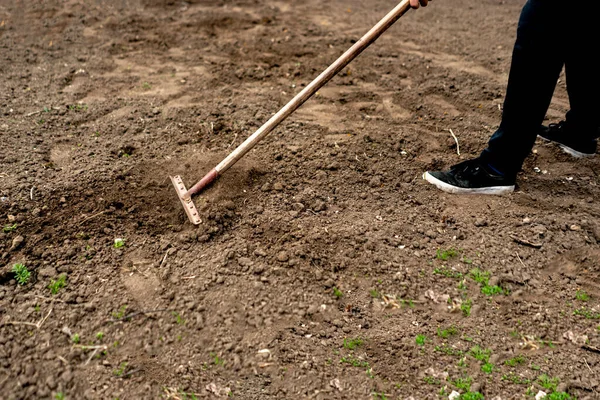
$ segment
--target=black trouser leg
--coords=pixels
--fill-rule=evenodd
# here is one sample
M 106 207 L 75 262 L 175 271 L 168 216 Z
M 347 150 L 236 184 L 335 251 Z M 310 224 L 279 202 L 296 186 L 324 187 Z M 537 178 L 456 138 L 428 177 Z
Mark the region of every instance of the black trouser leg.
M 528 0 L 521 13 L 513 53 L 501 124 L 490 140 L 488 146 L 480 156 L 483 160 L 505 174 L 516 174 L 520 169 L 524 160 L 531 150 L 552 98 L 554 90 L 565 60 L 566 31 L 573 23 L 565 19 L 575 13 L 566 14 L 563 9 L 568 6 L 563 2 L 552 0 Z

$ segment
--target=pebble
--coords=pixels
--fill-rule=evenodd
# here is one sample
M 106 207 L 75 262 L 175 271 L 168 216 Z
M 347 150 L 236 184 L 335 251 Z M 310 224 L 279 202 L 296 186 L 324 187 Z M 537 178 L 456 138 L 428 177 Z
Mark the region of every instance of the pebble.
M 56 268 L 49 266 L 47 267 L 46 267 L 39 269 L 38 274 L 42 277 L 49 277 L 51 278 L 56 276 L 57 274 Z
M 15 237 L 12 242 L 12 247 L 11 245 L 10 251 L 13 251 L 18 249 L 19 248 L 20 248 L 24 241 L 24 237 L 19 235 L 20 236 Z
M 258 248 L 254 251 L 254 254 L 257 256 L 264 257 L 268 254 L 262 249 Z
M 343 322 L 339 319 L 335 319 L 332 321 L 332 325 L 337 326 L 335 327 L 341 328 L 343 326 Z
M 277 256 L 277 260 L 280 262 L 287 262 L 289 259 L 289 255 L 284 251 L 280 251 Z
M 381 177 L 377 176 L 374 176 L 369 182 L 369 186 L 372 188 L 376 188 L 381 186 Z
M 273 189 L 276 191 L 282 191 L 284 188 L 282 183 L 280 182 L 276 182 L 275 184 L 274 182 Z
M 488 222 L 483 218 L 477 218 L 474 224 L 477 227 L 483 227 L 488 225 Z

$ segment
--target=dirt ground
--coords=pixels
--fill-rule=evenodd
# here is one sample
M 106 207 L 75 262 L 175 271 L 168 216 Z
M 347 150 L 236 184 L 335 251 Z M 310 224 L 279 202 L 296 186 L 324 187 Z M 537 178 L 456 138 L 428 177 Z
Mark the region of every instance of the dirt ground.
M 499 122 L 517 19 L 524 0 L 437 0 L 425 9 L 409 12 L 378 41 L 196 200 L 204 222 L 196 227 L 188 222 L 168 177 L 180 173 L 189 188 L 323 70 L 395 5 L 394 1 L 138 0 L 0 0 L 0 393 L 1 399 L 191 399 L 195 398 L 286 399 L 445 399 L 455 390 L 466 399 L 523 399 L 545 391 L 550 399 L 600 399 L 600 158 L 576 161 L 550 144 L 537 143 L 519 176 L 517 192 L 501 197 L 444 195 L 420 178 L 425 169 L 443 168 L 478 154 Z M 558 122 L 568 108 L 568 97 L 561 79 L 546 122 Z M 18 263 L 29 270 L 18 275 L 12 271 Z

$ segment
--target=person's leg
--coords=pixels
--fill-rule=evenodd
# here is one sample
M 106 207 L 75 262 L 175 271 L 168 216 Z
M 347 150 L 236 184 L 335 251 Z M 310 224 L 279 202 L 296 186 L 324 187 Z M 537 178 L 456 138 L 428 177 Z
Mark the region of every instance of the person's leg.
M 501 124 L 499 128 L 491 138 L 486 149 L 481 153 L 481 160 L 498 172 L 508 175 L 516 175 L 531 150 L 553 95 L 554 90 L 565 60 L 566 48 L 569 44 L 565 43 L 565 28 L 573 24 L 565 22 L 565 3 L 555 0 L 528 0 L 522 11 L 517 32 L 517 38 L 514 46 L 510 71 Z
M 574 15 L 568 20 L 572 23 L 568 30 L 567 40 L 569 44 L 567 48 L 565 63 L 565 69 L 567 89 L 569 95 L 570 109 L 566 117 L 566 122 L 570 132 L 584 142 L 596 139 L 599 135 L 600 119 L 598 115 L 600 108 L 600 63 L 596 60 L 600 37 L 600 29 L 597 18 L 600 7 L 596 2 L 589 7 L 568 9 L 567 13 Z

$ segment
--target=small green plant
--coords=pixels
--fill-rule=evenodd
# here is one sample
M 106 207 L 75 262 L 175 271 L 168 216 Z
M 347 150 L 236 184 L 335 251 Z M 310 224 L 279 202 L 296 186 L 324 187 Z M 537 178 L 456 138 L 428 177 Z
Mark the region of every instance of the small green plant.
M 387 396 L 382 392 L 378 393 L 373 393 L 373 395 L 372 395 L 375 400 L 379 399 L 380 400 L 388 400 Z
M 118 249 L 125 246 L 125 239 L 119 238 L 115 238 L 114 241 L 113 247 Z
M 490 374 L 492 373 L 494 368 L 494 364 L 487 362 L 481 366 L 481 370 L 485 373 Z
M 441 346 L 435 346 L 434 350 L 450 356 L 463 356 L 464 352 L 458 349 L 456 349 L 445 344 Z
M 20 285 L 24 285 L 28 283 L 31 276 L 30 272 L 24 264 L 20 263 L 14 265 L 12 270 L 15 274 L 15 279 Z
M 343 297 L 343 292 L 336 287 L 333 288 L 333 293 L 336 298 L 341 299 L 339 298 Z
M 476 282 L 484 286 L 488 284 L 491 275 L 489 272 L 480 270 L 479 268 L 474 268 L 469 272 L 469 276 Z
M 224 364 L 224 360 L 217 355 L 216 353 L 210 353 L 210 357 L 211 356 L 213 360 L 213 364 L 217 366 L 221 366 Z
M 491 355 L 491 350 L 489 349 L 484 349 L 479 346 L 475 346 L 470 350 L 469 354 L 474 358 L 484 363 L 488 362 Z
M 425 383 L 432 385 L 439 385 L 440 383 L 440 381 L 436 378 L 429 376 L 425 376 L 423 379 Z
M 580 301 L 586 302 L 590 300 L 590 295 L 585 292 L 581 290 L 577 290 L 576 295 L 576 299 Z
M 34 311 L 38 313 L 41 311 L 41 306 L 38 304 L 37 303 L 34 307 Z
M 520 355 L 517 356 L 505 361 L 505 365 L 512 366 L 510 367 L 515 367 L 518 365 L 524 364 L 526 362 L 526 358 L 524 356 Z
M 451 336 L 458 334 L 458 330 L 456 327 L 452 326 L 443 330 L 442 331 L 439 327 L 437 331 L 438 336 L 444 339 L 446 339 Z
M 17 229 L 18 226 L 17 223 L 12 224 L 14 225 L 6 225 L 3 227 L 3 231 L 4 233 L 8 233 L 13 231 Z
M 445 250 L 438 249 L 436 253 L 436 258 L 440 260 L 445 261 L 449 259 L 458 255 L 458 251 L 452 248 Z
M 499 286 L 495 285 L 493 286 L 487 285 L 485 285 L 481 287 L 481 291 L 484 295 L 491 296 L 505 293 L 505 290 Z
M 58 392 L 54 395 L 54 399 L 57 400 L 65 400 L 66 398 L 64 393 L 62 392 Z
M 343 347 L 349 350 L 353 350 L 359 347 L 363 344 L 363 340 L 360 338 L 351 339 L 347 339 L 345 338 L 343 343 Z
M 427 340 L 427 337 L 424 335 L 417 335 L 415 339 L 417 345 L 422 346 L 424 346 Z
M 573 315 L 577 315 L 585 317 L 587 319 L 600 319 L 600 314 L 599 312 L 595 312 L 586 308 L 579 308 L 581 309 L 576 309 L 573 313 Z
M 510 372 L 509 374 L 505 374 L 500 378 L 502 379 L 500 380 L 512 382 L 511 383 L 520 385 L 523 384 L 530 384 L 531 380 L 521 376 L 514 374 L 516 373 Z
M 98 332 L 95 337 L 96 337 L 97 340 L 100 341 L 103 339 L 104 335 L 104 333 L 102 332 Z
M 74 344 L 79 344 L 80 342 L 80 335 L 77 333 L 76 333 L 72 335 L 71 339 Z
M 185 320 L 183 319 L 179 313 L 175 312 L 173 312 L 173 316 L 175 317 L 176 322 L 178 325 L 182 325 L 185 324 Z
M 576 400 L 572 396 L 567 393 L 563 392 L 554 392 L 549 394 L 549 395 L 544 398 L 547 400 Z
M 125 314 L 127 307 L 127 305 L 122 305 L 117 312 L 112 312 L 112 316 L 116 319 L 122 319 Z
M 346 363 L 351 365 L 355 367 L 368 368 L 369 368 L 369 363 L 366 361 L 361 360 L 353 357 L 351 356 L 347 356 L 349 357 L 342 357 L 340 361 L 340 363 Z
M 466 317 L 470 316 L 471 313 L 472 301 L 471 299 L 466 299 L 466 300 L 462 302 L 460 308 L 463 313 L 464 316 Z
M 485 399 L 483 395 L 481 393 L 477 392 L 468 392 L 463 394 L 458 397 L 459 400 L 483 400 Z
M 118 377 L 121 377 L 124 373 L 126 369 L 128 364 L 126 362 L 122 362 L 119 366 L 119 368 L 113 371 L 113 374 Z
M 468 392 L 470 389 L 472 381 L 472 378 L 467 376 L 468 377 L 462 378 L 457 378 L 456 380 L 452 380 L 450 381 L 459 391 L 464 392 Z
M 441 266 L 434 269 L 433 273 L 437 275 L 441 275 L 446 277 L 460 279 L 463 277 L 463 273 L 454 270 L 445 266 Z
M 60 290 L 66 286 L 66 274 L 65 276 L 64 274 L 59 276 L 56 280 L 52 279 L 48 287 L 53 295 L 54 295 L 58 294 Z
M 366 369 L 366 373 L 367 377 L 371 378 L 369 379 L 374 379 L 374 375 L 375 376 L 371 367 L 370 367 Z
M 545 374 L 543 374 L 538 377 L 537 382 L 539 385 L 551 392 L 555 392 L 557 388 L 559 383 L 559 379 L 557 378 L 552 378 Z
M 144 90 L 148 90 L 152 88 L 151 87 L 150 83 L 146 82 L 145 81 L 142 85 L 142 87 Z
M 371 289 L 369 293 L 372 298 L 379 298 L 380 296 L 380 294 L 377 289 Z

